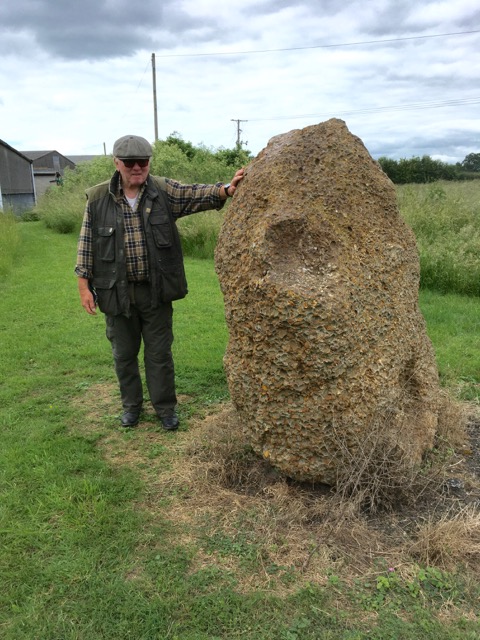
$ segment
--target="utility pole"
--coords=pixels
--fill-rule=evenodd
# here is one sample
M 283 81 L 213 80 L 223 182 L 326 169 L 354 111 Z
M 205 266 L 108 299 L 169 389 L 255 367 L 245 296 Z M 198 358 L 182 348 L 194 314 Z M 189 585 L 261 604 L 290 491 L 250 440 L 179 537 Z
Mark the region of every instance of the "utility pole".
M 242 131 L 240 127 L 240 123 L 244 122 L 248 122 L 248 120 L 234 119 L 230 120 L 237 123 L 237 138 L 236 145 L 238 150 L 240 150 L 243 143 L 240 138 Z
M 153 91 L 154 115 L 154 121 L 155 141 L 158 141 L 158 124 L 157 103 L 156 80 L 155 53 L 152 53 L 152 58 L 151 56 L 152 64 Z

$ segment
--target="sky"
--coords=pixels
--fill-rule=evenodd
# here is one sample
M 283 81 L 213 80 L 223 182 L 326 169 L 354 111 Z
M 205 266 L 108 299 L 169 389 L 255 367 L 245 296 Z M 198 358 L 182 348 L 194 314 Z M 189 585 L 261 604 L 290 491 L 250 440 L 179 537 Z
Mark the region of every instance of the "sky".
M 343 119 L 352 133 L 360 137 L 372 156 L 396 159 L 427 155 L 445 162 L 460 162 L 470 153 L 480 153 L 480 2 L 473 0 L 222 0 L 14 0 L 0 4 L 0 139 L 19 150 L 56 150 L 65 156 L 111 153 L 115 139 L 127 134 L 141 135 L 154 142 L 156 121 L 160 140 L 175 132 L 187 141 L 213 149 L 233 148 L 238 140 L 256 156 L 273 136 L 335 118 Z

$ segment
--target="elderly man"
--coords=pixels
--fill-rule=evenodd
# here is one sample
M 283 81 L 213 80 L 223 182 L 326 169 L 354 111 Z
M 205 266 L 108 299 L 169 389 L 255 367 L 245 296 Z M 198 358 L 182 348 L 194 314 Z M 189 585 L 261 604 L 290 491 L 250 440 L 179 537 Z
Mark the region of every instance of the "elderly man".
M 151 144 L 142 137 L 127 134 L 115 142 L 113 152 L 116 169 L 112 179 L 87 190 L 87 203 L 78 245 L 76 272 L 82 306 L 90 315 L 95 315 L 97 305 L 106 316 L 106 334 L 111 344 L 123 404 L 122 427 L 134 427 L 139 421 L 143 400 L 143 391 L 137 356 L 143 339 L 146 382 L 152 404 L 165 430 L 175 430 L 179 425 L 172 353 L 172 301 L 183 298 L 187 290 L 180 239 L 175 222 L 177 218 L 209 209 L 221 209 L 227 198 L 232 196 L 243 177 L 243 168 L 237 171 L 229 184 L 204 185 L 200 184 L 185 185 L 173 180 L 150 175 Z

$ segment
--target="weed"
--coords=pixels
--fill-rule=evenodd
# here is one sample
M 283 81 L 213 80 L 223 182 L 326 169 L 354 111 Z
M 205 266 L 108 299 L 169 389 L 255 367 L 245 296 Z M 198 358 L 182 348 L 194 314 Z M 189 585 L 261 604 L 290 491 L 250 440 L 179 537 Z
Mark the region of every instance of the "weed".
M 357 594 L 363 608 L 377 611 L 386 607 L 397 607 L 400 601 L 405 608 L 415 608 L 417 600 L 447 602 L 453 599 L 458 599 L 461 595 L 460 582 L 458 578 L 435 567 L 418 567 L 415 575 L 405 577 L 391 567 L 386 572 L 376 576 L 373 581 L 357 582 L 359 589 Z

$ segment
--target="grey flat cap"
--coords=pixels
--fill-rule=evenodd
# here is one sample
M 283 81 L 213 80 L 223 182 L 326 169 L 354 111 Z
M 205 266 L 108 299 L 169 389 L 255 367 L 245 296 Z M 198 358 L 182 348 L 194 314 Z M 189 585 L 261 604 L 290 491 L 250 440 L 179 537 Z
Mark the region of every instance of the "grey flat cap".
M 113 149 L 113 155 L 118 158 L 122 159 L 133 158 L 150 158 L 152 155 L 152 148 L 149 142 L 143 137 L 132 135 L 127 135 L 118 139 L 115 143 Z

